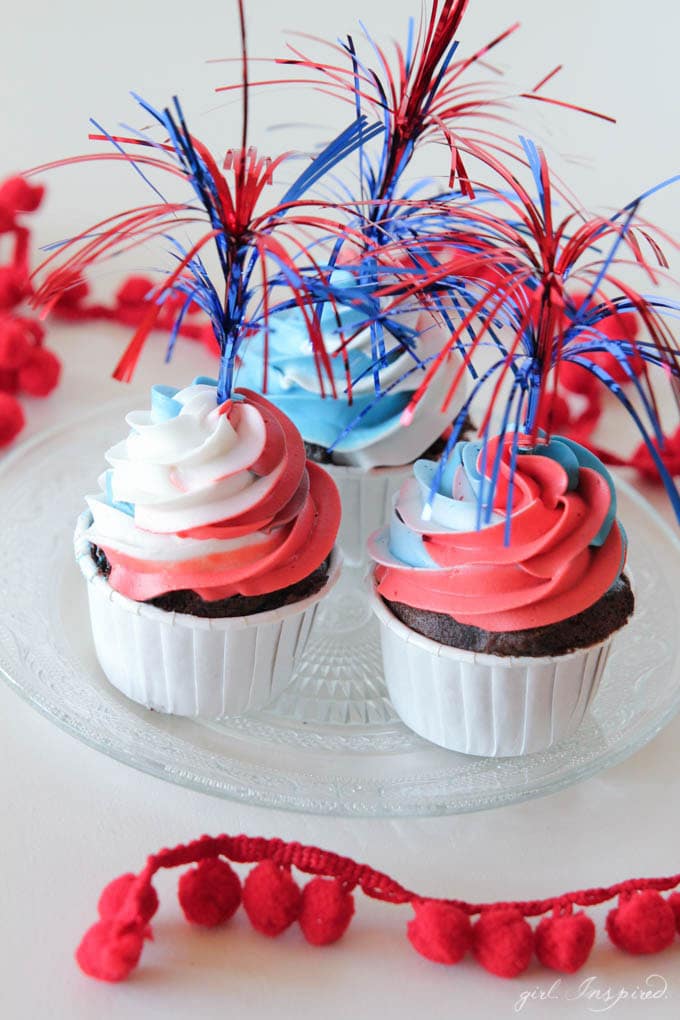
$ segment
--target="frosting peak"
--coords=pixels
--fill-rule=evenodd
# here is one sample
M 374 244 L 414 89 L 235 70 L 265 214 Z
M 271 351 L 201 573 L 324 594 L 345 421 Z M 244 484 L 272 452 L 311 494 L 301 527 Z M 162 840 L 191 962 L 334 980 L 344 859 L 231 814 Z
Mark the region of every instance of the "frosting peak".
M 626 539 L 616 519 L 616 499 L 612 479 L 597 458 L 572 440 L 557 438 L 529 452 L 519 452 L 512 471 L 512 438 L 490 440 L 485 455 L 479 443 L 458 443 L 439 480 L 433 500 L 428 498 L 439 471 L 435 462 L 419 461 L 414 467 L 414 477 L 406 480 L 397 497 L 389 527 L 370 537 L 369 550 L 376 563 L 378 592 L 389 600 L 450 615 L 459 622 L 489 631 L 516 631 L 560 622 L 592 606 L 617 579 L 625 563 Z M 493 496 L 486 523 L 479 528 L 479 502 L 495 473 Z
M 318 370 L 304 317 L 298 308 L 272 315 L 267 328 L 249 339 L 247 353 L 238 371 L 238 384 L 260 391 L 264 384 L 265 350 L 267 357 L 267 397 L 294 421 L 305 441 L 332 450 L 335 462 L 363 467 L 394 466 L 410 463 L 441 436 L 460 407 L 460 400 L 450 403 L 445 413 L 440 410 L 450 384 L 461 364 L 458 356 L 452 353 L 433 381 L 428 401 L 421 403 L 409 428 L 402 427 L 401 417 L 421 379 L 412 356 L 386 333 L 385 345 L 393 354 L 379 372 L 384 395 L 376 399 L 373 371 L 375 356 L 370 327 L 361 328 L 366 317 L 349 302 L 323 309 L 321 320 L 325 346 L 331 359 L 337 395 L 334 399 L 326 387 L 322 396 Z M 399 324 L 413 329 L 418 358 L 426 364 L 440 351 L 450 332 L 434 316 L 419 306 L 399 315 Z M 335 270 L 332 281 L 339 290 L 358 286 L 350 270 Z M 346 349 L 347 367 L 353 382 L 351 403 L 347 396 L 346 366 L 343 357 L 333 357 L 344 338 L 353 339 Z
M 102 494 L 87 498 L 94 519 L 87 538 L 104 550 L 111 565 L 110 585 L 123 594 L 140 602 L 174 590 L 191 589 L 208 602 L 236 595 L 263 595 L 301 581 L 320 566 L 333 548 L 340 517 L 339 498 L 334 483 L 322 469 L 306 462 L 303 441 L 295 426 L 275 407 L 256 393 L 238 389 L 233 398 L 216 407 L 216 384 L 209 380 L 200 380 L 182 390 L 154 386 L 150 410 L 132 412 L 126 419 L 131 434 L 106 453 L 111 468 L 100 479 Z

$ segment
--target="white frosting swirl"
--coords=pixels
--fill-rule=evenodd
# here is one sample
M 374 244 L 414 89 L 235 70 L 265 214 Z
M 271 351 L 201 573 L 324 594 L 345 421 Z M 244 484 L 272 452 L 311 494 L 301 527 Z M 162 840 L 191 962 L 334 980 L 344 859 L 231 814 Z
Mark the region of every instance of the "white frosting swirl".
M 129 436 L 106 453 L 111 469 L 101 477 L 102 494 L 87 499 L 94 519 L 87 538 L 105 552 L 110 568 L 109 582 L 116 591 L 141 602 L 169 591 L 190 590 L 209 601 L 240 595 L 260 595 L 296 584 L 319 568 L 331 551 L 338 528 L 340 512 L 339 496 L 333 482 L 318 466 L 306 464 L 303 441 L 295 426 L 273 405 L 254 392 L 236 390 L 233 399 L 216 406 L 216 384 L 199 382 L 180 391 L 153 387 L 151 410 L 128 414 Z

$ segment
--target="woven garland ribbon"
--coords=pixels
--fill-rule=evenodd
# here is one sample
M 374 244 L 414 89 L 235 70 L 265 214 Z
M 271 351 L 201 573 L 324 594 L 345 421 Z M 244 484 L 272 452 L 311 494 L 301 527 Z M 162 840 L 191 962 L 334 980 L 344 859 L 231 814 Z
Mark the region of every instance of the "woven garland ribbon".
M 76 952 L 77 963 L 87 975 L 110 983 L 125 980 L 138 964 L 145 939 L 151 937 L 150 922 L 160 903 L 151 880 L 159 870 L 193 865 L 178 881 L 179 902 L 188 922 L 210 928 L 225 923 L 242 905 L 254 929 L 267 936 L 276 937 L 297 921 L 307 942 L 319 946 L 334 943 L 346 932 L 354 913 L 354 890 L 386 903 L 411 906 L 413 913 L 407 924 L 407 936 L 415 950 L 436 964 L 457 964 L 469 951 L 488 972 L 503 977 L 516 977 L 528 967 L 534 954 L 546 969 L 572 974 L 586 963 L 597 933 L 593 921 L 583 909 L 617 899 L 606 920 L 606 930 L 615 947 L 635 955 L 656 953 L 671 945 L 680 929 L 680 891 L 661 896 L 680 885 L 680 874 L 658 878 L 632 879 L 606 887 L 581 890 L 539 900 L 472 903 L 462 900 L 425 898 L 403 887 L 390 876 L 330 851 L 278 839 L 223 835 L 202 837 L 188 844 L 164 849 L 149 857 L 141 873 L 120 875 L 105 887 L 98 902 L 99 919 L 85 934 Z M 242 882 L 229 863 L 255 864 Z M 293 876 L 293 869 L 313 877 L 301 890 Z M 526 919 L 541 917 L 534 929 Z

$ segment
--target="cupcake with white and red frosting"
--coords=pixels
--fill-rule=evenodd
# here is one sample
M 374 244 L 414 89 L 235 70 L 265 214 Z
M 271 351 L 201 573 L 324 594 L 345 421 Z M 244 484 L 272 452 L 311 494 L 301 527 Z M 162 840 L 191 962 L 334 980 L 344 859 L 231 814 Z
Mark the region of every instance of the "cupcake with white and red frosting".
M 100 664 L 110 681 L 128 696 L 150 707 L 175 714 L 217 717 L 264 707 L 289 681 L 308 637 L 317 604 L 339 576 L 339 555 L 333 550 L 341 515 L 337 487 L 323 469 L 306 460 L 302 436 L 286 416 L 260 395 L 242 389 L 218 406 L 214 381 L 199 380 L 182 390 L 154 386 L 150 410 L 128 414 L 129 436 L 106 453 L 110 468 L 100 479 L 101 493 L 87 499 L 89 509 L 80 518 L 76 538 L 77 559 L 88 582 L 93 637 Z
M 397 496 L 389 527 L 372 536 L 368 547 L 375 564 L 375 607 L 381 622 L 386 676 L 392 702 L 406 723 L 426 738 L 455 750 L 485 755 L 512 755 L 541 750 L 569 736 L 580 723 L 597 690 L 614 634 L 627 622 L 633 610 L 634 597 L 625 573 L 626 537 L 616 517 L 616 491 L 607 470 L 593 454 L 572 441 L 558 437 L 525 450 L 508 436 L 482 443 L 458 443 L 445 466 L 419 460 Z

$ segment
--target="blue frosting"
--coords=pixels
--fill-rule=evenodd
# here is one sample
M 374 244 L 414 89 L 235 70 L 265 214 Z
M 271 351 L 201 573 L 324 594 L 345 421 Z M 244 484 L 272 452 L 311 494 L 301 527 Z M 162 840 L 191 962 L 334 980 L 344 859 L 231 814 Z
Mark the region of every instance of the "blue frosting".
M 160 423 L 171 419 L 179 415 L 182 406 L 178 401 L 174 400 L 175 395 L 179 392 L 178 388 L 161 385 L 154 385 L 151 389 L 151 415 L 153 423 Z
M 182 403 L 173 398 L 180 392 L 180 388 L 157 384 L 151 387 L 151 396 L 150 401 L 152 423 L 158 424 L 176 417 L 182 409 Z M 191 386 L 202 385 L 217 388 L 217 380 L 206 376 L 198 376 L 192 381 Z
M 297 307 L 271 316 L 268 331 L 268 364 L 266 397 L 293 420 L 306 441 L 341 452 L 359 449 L 375 442 L 398 421 L 410 398 L 412 392 L 404 391 L 388 394 L 377 400 L 374 392 L 358 393 L 354 388 L 351 405 L 347 400 L 345 367 L 342 357 L 330 358 L 338 397 L 322 396 L 294 381 L 291 376 L 316 378 L 316 367 L 303 314 Z M 338 304 L 335 309 L 328 305 L 322 310 L 321 321 L 329 352 L 337 348 L 342 333 L 346 336 L 365 323 L 365 314 L 352 306 Z M 244 358 L 237 375 L 237 385 L 263 393 L 265 333 L 261 331 L 250 339 L 244 349 Z M 373 362 L 370 351 L 350 346 L 347 353 L 352 381 L 370 375 Z M 335 287 L 349 286 L 355 282 L 350 272 L 337 271 L 332 275 Z M 361 415 L 360 421 L 338 442 L 344 431 Z
M 604 478 L 608 485 L 610 492 L 610 503 L 609 510 L 601 529 L 591 543 L 594 547 L 603 545 L 611 529 L 617 513 L 617 497 L 613 479 L 603 463 L 590 451 L 573 441 L 567 438 L 560 437 L 555 443 L 571 450 L 576 457 L 579 467 L 586 467 L 596 471 Z
M 477 505 L 481 479 L 477 466 L 483 443 L 476 441 L 463 441 L 456 444 L 440 475 L 439 465 L 432 461 L 420 460 L 414 466 L 414 476 L 420 490 L 423 519 L 430 517 L 434 523 L 434 530 L 468 531 L 476 529 Z M 611 496 L 607 514 L 600 529 L 589 545 L 601 547 L 607 539 L 616 518 L 617 503 L 614 483 L 607 469 L 595 455 L 572 440 L 555 436 L 546 444 L 531 451 L 518 452 L 518 459 L 533 456 L 547 456 L 559 463 L 566 472 L 569 490 L 576 490 L 579 484 L 580 469 L 584 467 L 596 471 L 607 483 Z M 408 527 L 397 512 L 391 518 L 389 530 L 389 549 L 391 554 L 402 563 L 413 567 L 436 568 L 437 564 L 431 558 L 420 534 Z M 454 480 L 460 467 L 463 471 L 463 487 L 471 498 L 452 498 Z M 625 562 L 626 536 L 621 527 L 624 546 L 624 557 L 621 564 L 621 570 Z
M 134 504 L 123 501 L 117 501 L 113 498 L 112 489 L 112 481 L 113 469 L 107 469 L 100 480 L 103 486 L 103 498 L 106 503 L 114 508 L 131 517 L 134 517 Z

